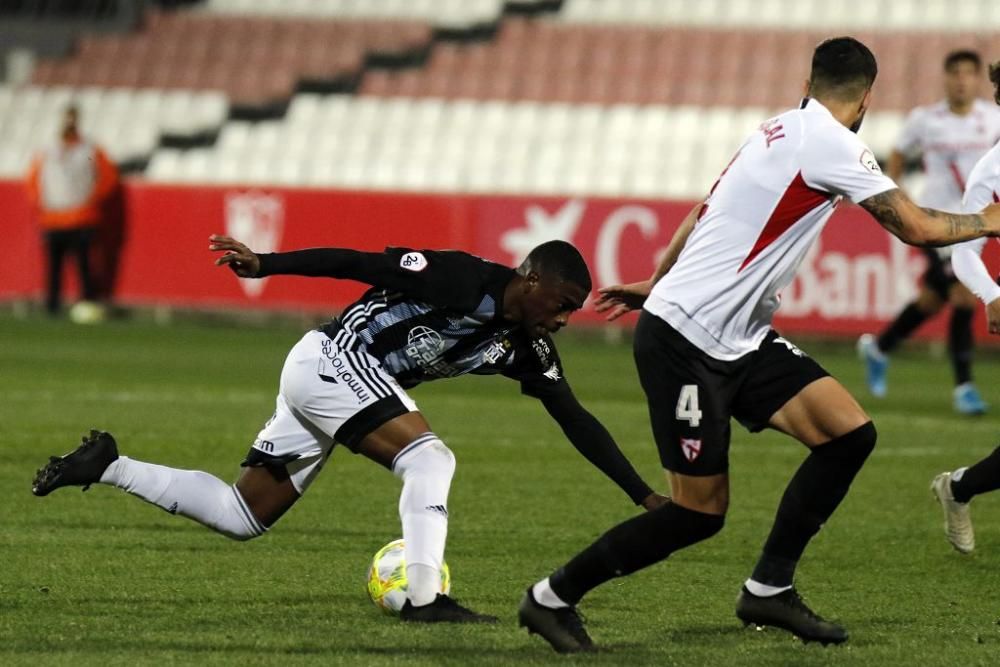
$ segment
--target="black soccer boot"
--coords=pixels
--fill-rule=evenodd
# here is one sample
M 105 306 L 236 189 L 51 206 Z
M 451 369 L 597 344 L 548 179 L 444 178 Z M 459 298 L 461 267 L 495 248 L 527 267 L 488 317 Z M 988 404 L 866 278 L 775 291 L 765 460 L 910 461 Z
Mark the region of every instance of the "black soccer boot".
M 32 492 L 37 496 L 44 496 L 58 488 L 71 485 L 82 486 L 85 491 L 93 483 L 98 482 L 106 468 L 119 457 L 115 439 L 107 432 L 91 430 L 89 436 L 82 437 L 82 444 L 73 451 L 61 457 L 50 457 L 49 462 L 38 470 L 32 484 Z
M 848 633 L 843 627 L 825 620 L 811 610 L 804 602 L 794 588 L 770 597 L 758 597 L 743 587 L 736 603 L 736 615 L 745 625 L 770 626 L 785 629 L 806 642 L 817 641 L 824 645 L 844 643 L 848 638 Z
M 519 626 L 527 628 L 530 634 L 538 634 L 544 639 L 559 653 L 596 652 L 596 648 L 584 627 L 583 621 L 575 607 L 551 608 L 544 606 L 535 601 L 530 586 L 520 604 L 518 614 Z
M 412 605 L 411 601 L 407 600 L 400 611 L 400 620 L 408 622 L 431 623 L 497 623 L 499 619 L 493 616 L 477 613 L 459 604 L 452 598 L 446 595 L 438 594 L 433 602 L 425 605 L 417 606 Z

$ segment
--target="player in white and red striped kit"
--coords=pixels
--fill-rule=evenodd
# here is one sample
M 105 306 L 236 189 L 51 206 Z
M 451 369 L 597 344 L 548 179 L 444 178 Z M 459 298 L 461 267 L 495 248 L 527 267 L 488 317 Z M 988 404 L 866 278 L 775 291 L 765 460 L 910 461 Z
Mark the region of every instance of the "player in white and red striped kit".
M 870 50 L 855 39 L 844 37 L 825 41 L 816 48 L 802 105 L 765 122 L 747 139 L 703 203 L 695 207 L 680 226 L 651 280 L 603 289 L 599 307 L 612 318 L 641 307 L 634 345 L 637 370 L 648 400 L 654 438 L 672 487 L 672 502 L 614 527 L 546 578 L 529 588 L 519 608 L 519 622 L 563 652 L 594 650 L 575 606 L 588 591 L 611 579 L 635 572 L 716 534 L 722 528 L 729 501 L 728 458 L 731 416 L 753 432 L 772 427 L 795 438 L 811 450 L 787 487 L 759 562 L 740 593 L 735 613 L 743 622 L 784 628 L 805 640 L 836 644 L 847 640 L 847 630 L 818 616 L 805 605 L 792 584 L 796 565 L 809 541 L 833 513 L 876 443 L 874 424 L 846 389 L 813 360 L 770 328 L 781 294 L 837 205 L 846 197 L 862 205 L 882 226 L 910 245 L 934 246 L 1000 234 L 1000 205 L 968 216 L 917 207 L 880 169 L 872 153 L 855 135 L 868 107 L 878 67 Z
M 910 113 L 887 167 L 888 176 L 898 181 L 903 174 L 906 159 L 917 156 L 921 157 L 926 177 L 919 200 L 921 205 L 954 212 L 962 211 L 962 199 L 968 177 L 975 164 L 1000 138 L 1000 108 L 978 97 L 983 71 L 981 58 L 974 50 L 957 50 L 948 54 L 944 61 L 945 99 L 932 105 L 918 107 Z M 952 308 L 948 334 L 948 349 L 954 375 L 953 405 L 956 411 L 965 414 L 982 414 L 987 407 L 972 381 L 971 369 L 973 345 L 972 321 L 977 299 L 954 277 L 949 260 L 951 247 L 924 249 L 928 264 L 919 293 L 877 337 L 867 333 L 859 339 L 859 348 L 866 366 L 866 377 L 870 392 L 879 398 L 886 394 L 889 354 L 924 323 L 949 304 Z
M 955 549 L 963 553 L 972 552 L 975 546 L 974 533 L 967 504 L 977 495 L 1000 489 L 1000 446 L 989 455 L 973 465 L 937 475 L 932 482 L 931 488 L 944 510 L 946 536 Z M 1000 334 L 1000 287 L 980 258 L 987 239 L 978 239 L 956 245 L 951 260 L 956 277 L 985 304 L 989 333 Z M 972 170 L 963 202 L 964 210 L 977 210 L 990 203 L 1000 202 L 1000 143 L 985 155 Z M 1000 106 L 1000 60 L 990 66 L 990 78 L 995 87 L 995 100 Z

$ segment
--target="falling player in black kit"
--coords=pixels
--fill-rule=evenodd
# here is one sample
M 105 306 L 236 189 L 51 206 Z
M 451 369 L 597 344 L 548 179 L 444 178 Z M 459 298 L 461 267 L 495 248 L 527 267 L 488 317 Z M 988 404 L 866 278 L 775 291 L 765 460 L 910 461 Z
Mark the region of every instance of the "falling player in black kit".
M 260 536 L 297 501 L 320 470 L 336 442 L 387 467 L 403 482 L 400 505 L 409 595 L 400 618 L 420 622 L 493 622 L 497 619 L 471 611 L 438 591 L 448 522 L 447 499 L 455 465 L 454 455 L 434 433 L 405 390 L 425 381 L 467 374 L 500 374 L 520 382 L 521 392 L 539 400 L 577 450 L 622 488 L 634 502 L 651 510 L 666 501 L 641 479 L 602 424 L 580 405 L 569 386 L 550 335 L 566 325 L 571 314 L 582 306 L 592 286 L 585 262 L 573 245 L 556 240 L 536 247 L 516 270 L 462 252 L 389 248 L 378 254 L 330 247 L 259 255 L 232 238 L 213 235 L 209 249 L 224 252 L 215 262 L 243 277 L 294 275 L 356 280 L 375 286 L 334 320 L 306 334 L 290 352 L 282 370 L 275 414 L 263 427 L 243 462 L 239 480 L 232 486 L 207 473 L 169 468 L 119 456 L 114 438 L 106 432 L 91 431 L 78 449 L 62 457 L 54 457 L 38 472 L 31 490 L 41 497 L 62 486 L 101 483 L 116 486 L 170 512 L 188 517 L 236 540 Z

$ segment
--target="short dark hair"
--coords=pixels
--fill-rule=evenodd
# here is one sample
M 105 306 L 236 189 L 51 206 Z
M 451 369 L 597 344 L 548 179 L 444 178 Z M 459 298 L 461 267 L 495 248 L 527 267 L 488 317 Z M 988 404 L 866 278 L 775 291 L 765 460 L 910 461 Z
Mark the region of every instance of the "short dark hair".
M 532 250 L 518 268 L 518 273 L 525 276 L 528 272 L 535 271 L 541 277 L 550 277 L 569 282 L 579 286 L 589 293 L 593 289 L 590 274 L 586 263 L 578 249 L 566 241 L 554 240 L 539 245 Z
M 978 72 L 982 69 L 982 59 L 980 55 L 977 51 L 969 49 L 960 49 L 949 52 L 944 60 L 943 67 L 946 72 L 957 64 L 963 62 L 969 62 L 973 64 Z
M 994 98 L 997 104 L 1000 104 L 1000 59 L 989 66 L 989 78 L 995 88 Z
M 815 49 L 812 60 L 809 91 L 811 95 L 828 95 L 842 99 L 855 99 L 861 97 L 873 84 L 877 75 L 877 62 L 870 49 L 853 37 L 836 37 L 821 42 Z

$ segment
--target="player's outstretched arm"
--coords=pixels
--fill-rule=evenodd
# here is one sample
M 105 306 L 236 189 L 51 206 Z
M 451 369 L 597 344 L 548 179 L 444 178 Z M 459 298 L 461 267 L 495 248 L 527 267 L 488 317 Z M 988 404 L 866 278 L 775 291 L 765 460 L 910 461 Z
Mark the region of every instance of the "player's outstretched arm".
M 653 274 L 649 279 L 631 284 L 607 286 L 599 290 L 600 295 L 594 305 L 597 313 L 606 313 L 606 321 L 612 321 L 631 311 L 640 309 L 653 287 L 675 264 L 683 248 L 701 213 L 704 203 L 699 203 L 689 212 L 672 238 L 670 243 L 657 265 Z
M 641 505 L 646 509 L 653 509 L 669 499 L 665 496 L 654 492 L 633 467 L 602 423 L 581 405 L 567 385 L 559 390 L 540 398 L 547 411 L 559 425 L 570 442 L 585 458 L 619 486 L 637 505 Z
M 979 213 L 971 214 L 949 213 L 916 205 L 902 190 L 895 188 L 865 199 L 859 203 L 888 231 L 907 244 L 926 247 L 941 246 L 987 236 L 1000 236 L 1000 205 L 991 205 Z
M 224 253 L 214 261 L 217 266 L 229 266 L 238 276 L 246 278 L 279 275 L 294 275 L 310 277 L 324 277 L 355 280 L 371 284 L 385 282 L 390 287 L 395 276 L 399 273 L 399 257 L 385 253 L 374 253 L 338 248 L 313 248 L 277 253 L 256 254 L 240 241 L 222 235 L 211 235 L 209 250 Z

